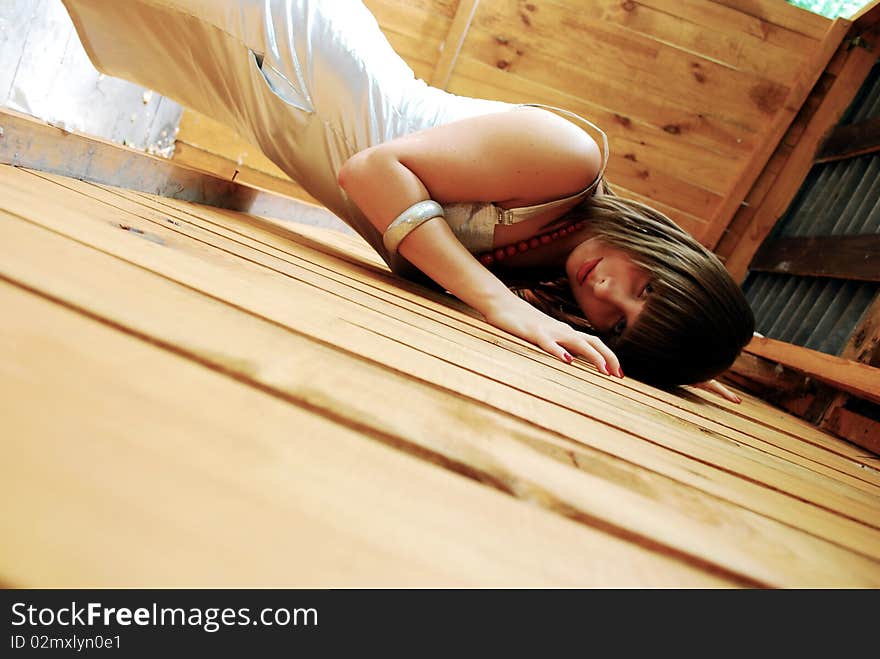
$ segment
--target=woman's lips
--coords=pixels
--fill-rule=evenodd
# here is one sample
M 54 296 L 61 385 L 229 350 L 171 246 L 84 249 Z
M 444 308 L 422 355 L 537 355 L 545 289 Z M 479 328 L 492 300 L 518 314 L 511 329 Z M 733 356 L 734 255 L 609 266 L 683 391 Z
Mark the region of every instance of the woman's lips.
M 601 257 L 584 262 L 575 274 L 579 285 L 583 285 L 589 275 L 596 266 L 602 259 Z

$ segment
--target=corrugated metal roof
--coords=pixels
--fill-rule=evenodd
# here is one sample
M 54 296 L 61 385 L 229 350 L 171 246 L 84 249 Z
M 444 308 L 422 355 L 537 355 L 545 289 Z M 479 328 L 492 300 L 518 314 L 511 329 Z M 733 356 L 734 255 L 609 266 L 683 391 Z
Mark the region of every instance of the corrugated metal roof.
M 757 331 L 765 336 L 832 354 L 839 354 L 880 288 L 877 283 L 781 274 L 751 272 L 743 285 L 744 291 L 755 313 Z M 783 218 L 778 223 L 768 240 L 780 237 L 835 236 L 880 233 L 880 153 L 815 165 Z M 880 65 L 876 65 L 840 123 L 849 124 L 880 116 Z

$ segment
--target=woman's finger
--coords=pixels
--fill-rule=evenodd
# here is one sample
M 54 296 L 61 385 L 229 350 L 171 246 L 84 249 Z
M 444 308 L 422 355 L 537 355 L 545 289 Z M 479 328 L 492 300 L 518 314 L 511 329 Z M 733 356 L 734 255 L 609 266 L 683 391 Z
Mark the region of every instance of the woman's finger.
M 573 349 L 580 354 L 587 351 L 599 357 L 600 361 L 593 361 L 601 371 L 608 375 L 615 375 L 621 378 L 624 376 L 618 359 L 614 352 L 597 337 L 580 332 L 576 332 L 575 340 L 578 347 Z
M 552 356 L 568 364 L 573 363 L 574 357 L 565 348 L 556 342 L 546 338 L 542 338 L 535 343 L 543 350 Z
M 591 335 L 586 335 L 588 343 L 595 349 L 602 354 L 606 361 L 610 373 L 614 373 L 617 377 L 622 378 L 624 377 L 622 369 L 619 360 L 614 352 L 599 338 Z
M 578 341 L 574 344 L 578 347 L 570 349 L 591 363 L 604 375 L 610 375 L 606 358 L 596 349 L 586 341 Z M 560 342 L 564 347 L 568 342 Z

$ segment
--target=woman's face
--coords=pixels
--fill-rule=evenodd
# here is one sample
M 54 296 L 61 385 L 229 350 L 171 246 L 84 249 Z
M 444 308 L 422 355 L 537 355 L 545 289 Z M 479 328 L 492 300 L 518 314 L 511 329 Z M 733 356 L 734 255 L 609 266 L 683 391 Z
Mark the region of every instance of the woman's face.
M 574 296 L 586 318 L 599 332 L 618 335 L 634 323 L 641 313 L 647 298 L 651 291 L 651 276 L 649 272 L 634 263 L 626 252 L 606 245 L 596 238 L 590 238 L 577 246 L 569 255 L 565 264 L 565 270 Z

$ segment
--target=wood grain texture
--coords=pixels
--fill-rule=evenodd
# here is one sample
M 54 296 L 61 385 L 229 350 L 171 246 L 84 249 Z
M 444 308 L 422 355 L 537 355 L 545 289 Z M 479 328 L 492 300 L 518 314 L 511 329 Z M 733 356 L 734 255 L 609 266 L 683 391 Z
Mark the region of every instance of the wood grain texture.
M 755 337 L 744 349 L 749 352 L 783 364 L 857 396 L 880 404 L 880 369 L 865 364 L 767 338 Z
M 326 453 L 304 444 L 296 459 L 310 457 L 297 468 L 283 462 L 276 468 L 304 475 L 337 455 L 370 465 L 390 454 L 440 472 L 515 506 L 527 505 L 601 548 L 551 578 L 570 583 L 652 583 L 734 585 L 874 585 L 878 580 L 880 478 L 862 459 L 826 434 L 805 442 L 776 418 L 779 413 L 751 399 L 736 407 L 701 397 L 660 392 L 631 381 L 611 382 L 585 367 L 563 368 L 520 342 L 491 329 L 454 301 L 397 280 L 352 238 L 342 235 L 320 245 L 318 229 L 299 239 L 281 223 L 130 192 L 3 168 L 0 277 L 53 302 L 54 316 L 12 295 L 3 304 L 23 310 L 14 335 L 23 347 L 35 337 L 53 337 L 46 358 L 124 395 L 111 408 L 125 411 L 148 390 L 163 419 L 182 420 L 180 411 L 205 407 L 191 396 L 228 402 L 204 432 L 231 438 L 252 414 L 232 411 L 294 407 L 296 418 L 282 415 L 282 425 L 320 434 Z M 434 550 L 398 551 L 332 513 L 302 555 L 322 549 L 327 522 L 355 549 L 368 542 L 367 562 L 384 580 L 393 561 L 401 561 L 400 583 L 496 583 L 511 579 L 504 561 L 485 574 L 475 553 L 452 569 Z M 138 508 L 161 521 L 157 542 L 181 549 L 178 567 L 143 567 L 144 582 L 215 579 L 211 564 L 200 570 L 187 557 L 193 541 L 173 535 L 177 517 L 165 508 Z M 376 527 L 411 548 L 406 532 L 430 535 L 450 518 L 427 511 L 424 525 L 406 526 L 428 491 L 389 518 L 366 474 L 350 486 L 365 489 Z M 56 568 L 47 549 L 22 562 L 30 576 L 62 573 L 111 584 L 128 565 L 112 564 L 102 574 L 86 567 L 85 556 L 100 549 L 89 541 Z M 130 461 L 112 424 L 88 424 L 94 440 L 120 448 L 111 452 L 123 473 L 158 466 L 173 444 L 150 460 L 134 452 Z M 366 572 L 344 568 L 339 550 L 314 571 L 335 583 L 363 583 Z M 337 510 L 352 488 L 330 495 L 337 472 L 331 469 L 327 488 L 306 484 L 296 490 Z M 248 528 L 259 528 L 292 499 L 287 484 L 265 477 L 276 497 Z M 503 527 L 461 516 L 453 536 L 478 523 L 487 546 L 509 540 Z M 96 385 L 58 406 L 60 424 L 91 408 Z M 55 399 L 48 386 L 69 387 L 64 378 L 40 378 L 40 384 L 14 387 L 27 400 Z M 275 402 L 240 402 L 207 375 L 191 381 L 191 367 Z M 172 487 L 207 516 L 201 530 L 212 539 L 220 532 L 204 498 Z M 245 514 L 250 482 L 239 474 L 230 495 L 234 516 Z M 394 462 L 359 473 L 396 474 L 394 482 L 406 490 L 410 471 Z M 92 477 L 83 460 L 56 481 L 79 493 L 79 478 Z M 232 445 L 212 440 L 217 461 L 234 446 L 236 456 L 252 443 L 237 438 Z M 506 557 L 527 564 L 542 550 L 529 544 Z M 265 578 L 274 560 L 269 552 L 265 572 L 229 574 L 228 581 Z M 180 430 L 198 448 L 201 415 Z M 227 538 L 228 551 L 246 555 L 263 551 Z M 31 511 L 39 518 L 54 519 L 50 503 L 38 502 Z M 37 429 L 24 411 L 14 417 L 24 433 Z M 78 515 L 89 497 L 73 497 L 67 513 Z M 306 578 L 292 566 L 281 574 L 292 583 Z M 26 541 L 45 539 L 48 528 L 39 524 Z M 263 424 L 258 435 L 274 446 L 273 431 Z M 31 464 L 28 449 L 16 444 L 21 464 Z M 33 373 L 50 373 L 48 362 L 34 361 Z M 246 475 L 264 473 L 264 463 L 243 469 Z M 631 565 L 609 558 L 619 547 Z M 385 401 L 405 399 L 411 404 L 390 408 Z M 27 488 L 27 482 L 13 478 L 9 487 Z M 133 539 L 141 536 L 134 522 L 127 526 Z M 114 539 L 96 529 L 94 536 L 108 543 Z M 148 447 L 147 433 L 135 445 Z
M 19 320 L 2 324 L 0 342 L 17 356 L 3 363 L 4 457 L 0 482 L 4 497 L 28 503 L 7 509 L 0 519 L 5 541 L 0 553 L 4 579 L 21 586 L 143 586 L 188 587 L 281 586 L 308 587 L 550 585 L 609 585 L 641 575 L 629 585 L 720 586 L 731 584 L 689 566 L 513 500 L 442 469 L 371 441 L 361 434 L 5 283 L 0 298 Z M 606 568 L 627 555 L 627 576 Z M 55 400 L 51 416 L 34 409 L 40 400 Z

